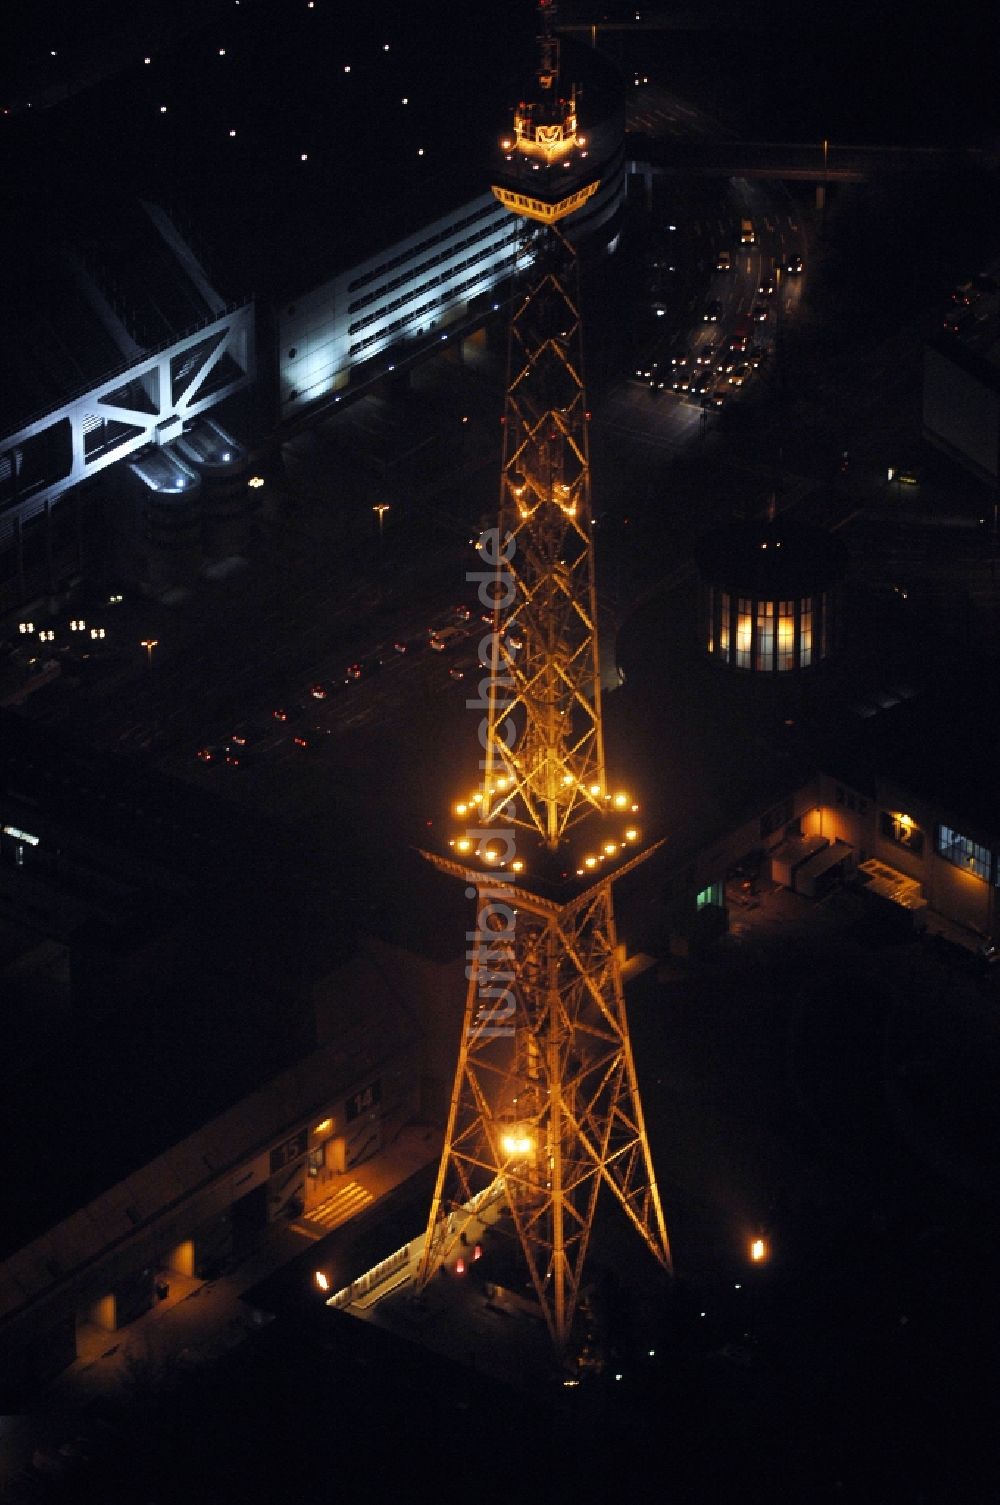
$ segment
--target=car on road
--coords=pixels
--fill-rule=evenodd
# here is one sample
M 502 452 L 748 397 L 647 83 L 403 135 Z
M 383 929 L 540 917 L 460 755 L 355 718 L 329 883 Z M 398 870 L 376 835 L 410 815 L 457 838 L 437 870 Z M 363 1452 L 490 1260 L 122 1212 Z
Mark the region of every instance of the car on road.
M 946 333 L 958 334 L 970 320 L 971 316 L 967 308 L 959 306 L 956 310 L 946 312 L 942 322 L 942 327 Z
M 716 271 L 723 272 L 731 271 L 733 267 L 732 256 L 729 250 L 722 250 L 717 254 L 715 267 Z
M 265 729 L 255 726 L 239 725 L 231 734 L 226 745 L 239 749 L 247 749 L 258 743 L 265 734 Z
M 765 277 L 759 285 L 757 291 L 759 296 L 769 297 L 773 296 L 776 290 L 775 283 L 771 277 Z
M 449 626 L 431 631 L 429 639 L 429 646 L 433 651 L 441 652 L 455 648 L 466 639 L 467 634 L 456 626 Z
M 760 304 L 755 304 L 752 311 L 752 317 L 757 322 L 764 322 L 768 320 L 770 312 L 766 305 Z
M 305 707 L 297 703 L 290 702 L 285 705 L 275 708 L 272 712 L 273 719 L 283 724 L 296 722 L 305 714 Z
M 726 400 L 726 394 L 722 389 L 717 388 L 702 398 L 702 407 L 706 409 L 718 410 L 724 407 Z
M 456 681 L 460 681 L 466 678 L 471 677 L 478 673 L 481 667 L 478 659 L 462 659 L 449 667 L 449 676 Z
M 787 273 L 794 275 L 800 274 L 803 270 L 803 260 L 800 254 L 793 254 L 786 260 L 785 269 Z
M 743 386 L 748 375 L 748 367 L 744 362 L 736 365 L 728 378 L 729 384 L 735 387 L 739 388 Z
M 223 745 L 212 744 L 203 746 L 197 750 L 196 756 L 199 761 L 206 763 L 220 762 L 224 760 L 226 749 Z
M 722 308 L 720 300 L 716 299 L 712 299 L 707 305 L 703 315 L 703 322 L 717 322 L 721 316 Z
M 688 389 L 692 396 L 702 396 L 710 390 L 714 380 L 714 375 L 710 369 L 702 368 L 695 371 L 691 377 Z
M 736 322 L 730 338 L 728 347 L 731 352 L 742 355 L 749 347 L 754 329 L 754 322 L 752 318 L 746 315 L 741 315 Z
M 699 350 L 696 356 L 696 364 L 711 368 L 716 363 L 722 348 L 721 341 L 712 340 L 705 343 Z
M 674 369 L 671 385 L 673 391 L 685 392 L 689 390 L 692 378 L 692 373 L 686 358 L 683 364 L 679 363 Z
M 292 739 L 292 746 L 301 751 L 315 751 L 321 746 L 325 739 L 331 736 L 330 728 L 314 725 L 299 732 Z

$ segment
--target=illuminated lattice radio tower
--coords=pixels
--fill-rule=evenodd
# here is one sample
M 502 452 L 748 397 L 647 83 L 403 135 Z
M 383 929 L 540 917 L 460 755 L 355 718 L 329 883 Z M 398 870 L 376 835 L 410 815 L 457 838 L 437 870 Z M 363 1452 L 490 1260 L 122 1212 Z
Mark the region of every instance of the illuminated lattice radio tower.
M 423 1287 L 446 1261 L 461 1258 L 465 1229 L 492 1203 L 507 1205 L 552 1338 L 560 1352 L 569 1340 L 601 1189 L 612 1194 L 662 1267 L 670 1268 L 669 1246 L 650 1154 L 628 1032 L 612 901 L 612 881 L 644 859 L 633 797 L 608 786 L 603 751 L 587 425 L 576 253 L 559 224 L 599 188 L 585 138 L 577 130 L 575 96 L 560 98 L 558 43 L 551 33 L 551 7 L 543 3 L 536 99 L 518 107 L 513 134 L 500 141 L 506 165 L 495 195 L 522 220 L 529 284 L 511 312 L 499 526 L 479 541 L 495 604 L 492 656 L 481 686 L 483 777 L 480 788 L 454 808 L 464 825 L 451 843 L 454 857 L 428 856 L 440 869 L 464 879 L 477 902 L 461 1045 L 419 1277 Z

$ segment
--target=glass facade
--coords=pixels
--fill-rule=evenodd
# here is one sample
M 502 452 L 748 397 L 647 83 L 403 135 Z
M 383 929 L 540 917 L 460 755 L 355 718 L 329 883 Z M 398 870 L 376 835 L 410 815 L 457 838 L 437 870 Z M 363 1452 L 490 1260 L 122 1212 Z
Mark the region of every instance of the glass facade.
M 835 638 L 833 616 L 836 609 L 836 592 L 829 590 L 798 598 L 776 600 L 764 597 L 733 596 L 729 592 L 707 585 L 704 594 L 703 640 L 709 657 L 740 669 L 760 673 L 787 673 L 806 668 L 826 658 L 833 649 Z
M 738 601 L 738 610 L 736 626 L 736 667 L 748 669 L 751 667 L 751 650 L 753 621 L 750 598 L 740 597 Z
M 724 591 L 721 595 L 721 610 L 718 625 L 717 639 L 719 656 L 728 662 L 730 655 L 730 612 L 731 608 L 730 595 Z M 716 634 L 714 630 L 709 634 L 712 639 L 716 639 Z M 713 614 L 713 630 L 714 628 L 714 612 Z
M 772 669 L 774 657 L 774 626 L 775 604 L 770 601 L 757 601 L 756 617 L 755 668 L 759 671 Z
M 795 601 L 785 600 L 779 603 L 777 626 L 777 659 L 776 666 L 779 671 L 785 672 L 795 668 L 795 643 L 796 639 L 795 620 Z
M 813 622 L 812 598 L 805 598 L 800 601 L 799 659 L 800 665 L 807 668 L 812 662 Z

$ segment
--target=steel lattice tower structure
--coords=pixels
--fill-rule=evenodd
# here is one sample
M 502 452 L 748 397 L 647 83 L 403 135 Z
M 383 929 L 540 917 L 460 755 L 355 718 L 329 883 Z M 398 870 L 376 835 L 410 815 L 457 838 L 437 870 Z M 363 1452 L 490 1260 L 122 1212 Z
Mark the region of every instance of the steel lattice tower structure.
M 538 1301 L 560 1353 L 569 1341 L 601 1187 L 606 1187 L 661 1265 L 670 1270 L 670 1251 L 646 1133 L 628 1030 L 612 899 L 613 880 L 645 859 L 631 796 L 609 790 L 604 762 L 586 405 L 576 249 L 559 224 L 600 186 L 577 126 L 575 96 L 559 97 L 559 45 L 552 33 L 552 5 L 542 0 L 536 98 L 516 111 L 514 133 L 500 142 L 509 170 L 493 191 L 521 219 L 529 278 L 512 305 L 498 529 L 479 540 L 495 614 L 480 695 L 483 780 L 455 812 L 468 824 L 452 842 L 453 858 L 426 854 L 437 867 L 465 880 L 477 903 L 477 924 L 471 936 L 463 1030 L 445 1137 L 418 1278 L 421 1288 L 461 1248 L 464 1230 L 489 1201 L 508 1205 Z

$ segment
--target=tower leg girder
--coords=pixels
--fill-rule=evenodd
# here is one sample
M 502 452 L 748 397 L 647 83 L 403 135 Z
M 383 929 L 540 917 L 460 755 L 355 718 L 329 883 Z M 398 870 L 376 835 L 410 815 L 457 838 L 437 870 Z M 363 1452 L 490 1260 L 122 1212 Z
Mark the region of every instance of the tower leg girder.
M 484 1191 L 494 1185 L 508 1208 L 537 1298 L 556 1345 L 562 1350 L 570 1337 L 601 1188 L 611 1193 L 661 1266 L 670 1269 L 670 1251 L 650 1155 L 629 1039 L 615 941 L 610 878 L 579 899 L 525 916 L 513 945 L 502 940 L 491 952 L 488 932 L 470 967 L 462 1037 L 444 1148 L 419 1277 L 422 1287 L 454 1253 Z M 506 975 L 513 1007 L 506 1030 L 496 1029 L 495 981 Z M 484 885 L 479 894 L 481 902 L 497 891 Z

